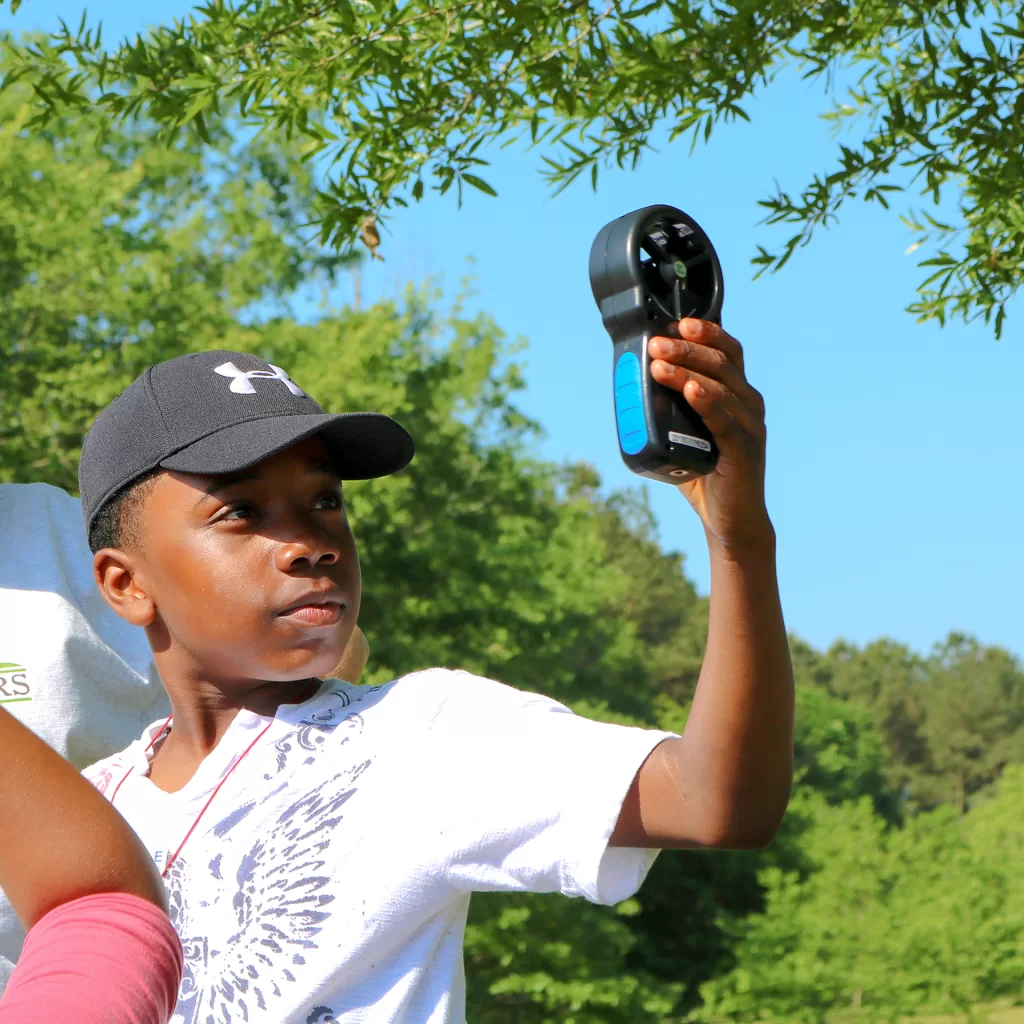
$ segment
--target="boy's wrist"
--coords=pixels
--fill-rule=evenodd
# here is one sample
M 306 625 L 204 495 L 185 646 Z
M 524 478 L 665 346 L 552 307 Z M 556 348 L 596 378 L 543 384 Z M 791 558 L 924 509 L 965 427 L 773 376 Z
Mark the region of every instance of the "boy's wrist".
M 774 564 L 776 553 L 776 536 L 773 524 L 765 511 L 764 517 L 722 537 L 706 528 L 705 533 L 711 559 L 740 564 Z

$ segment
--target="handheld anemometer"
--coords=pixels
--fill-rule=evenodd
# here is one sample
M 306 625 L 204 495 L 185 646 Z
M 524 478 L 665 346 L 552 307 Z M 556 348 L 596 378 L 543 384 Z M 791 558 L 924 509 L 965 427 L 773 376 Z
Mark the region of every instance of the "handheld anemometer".
M 719 454 L 709 430 L 682 395 L 656 382 L 650 374 L 648 344 L 652 337 L 667 335 L 669 325 L 689 316 L 720 323 L 724 288 L 721 266 L 711 242 L 699 225 L 682 210 L 659 204 L 638 210 L 608 223 L 596 237 L 590 253 L 590 282 L 605 327 L 613 342 L 614 409 L 621 456 L 629 469 L 640 475 L 672 484 L 713 471 Z

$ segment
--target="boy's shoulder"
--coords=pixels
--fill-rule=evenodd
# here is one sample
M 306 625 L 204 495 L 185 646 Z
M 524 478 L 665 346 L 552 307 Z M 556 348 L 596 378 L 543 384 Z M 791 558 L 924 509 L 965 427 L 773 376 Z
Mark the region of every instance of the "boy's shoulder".
M 278 715 L 297 729 L 321 729 L 330 734 L 345 721 L 350 731 L 354 723 L 376 745 L 439 749 L 451 744 L 462 748 L 474 738 L 504 734 L 528 734 L 554 711 L 571 715 L 567 708 L 546 697 L 465 671 L 437 667 L 411 672 L 384 684 L 355 684 L 328 678 L 316 696 L 304 704 L 283 709 Z
M 439 719 L 508 713 L 516 709 L 534 708 L 542 710 L 569 712 L 567 708 L 548 697 L 463 670 L 433 667 L 406 674 L 381 685 L 353 684 L 334 679 L 328 680 L 319 697 L 338 700 L 345 706 L 359 707 L 374 704 L 388 705 L 394 713 L 406 718 L 415 718 L 421 723 Z
M 375 734 L 386 734 L 394 741 L 432 736 L 437 741 L 449 736 L 463 742 L 470 733 L 479 735 L 514 729 L 537 712 L 572 712 L 552 699 L 465 671 L 436 667 L 409 673 L 384 684 L 354 684 L 338 679 L 326 679 L 318 694 L 303 704 L 282 708 L 276 717 L 291 727 L 322 729 L 329 732 L 352 716 L 371 716 L 387 728 Z M 131 769 L 145 771 L 147 745 L 156 738 L 164 723 L 163 718 L 146 727 L 141 736 L 124 749 L 87 767 L 82 773 L 103 794 Z

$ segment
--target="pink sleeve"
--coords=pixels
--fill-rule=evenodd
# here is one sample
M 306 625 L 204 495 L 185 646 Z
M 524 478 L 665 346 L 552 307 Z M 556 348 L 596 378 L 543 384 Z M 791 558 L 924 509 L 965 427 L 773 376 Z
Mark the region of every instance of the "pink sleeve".
M 52 910 L 29 931 L 21 955 L 0 1003 L 0 1024 L 57 1024 L 73 1020 L 78 1024 L 167 1024 L 176 1003 L 183 965 L 181 945 L 166 915 L 149 902 L 125 893 L 92 894 Z

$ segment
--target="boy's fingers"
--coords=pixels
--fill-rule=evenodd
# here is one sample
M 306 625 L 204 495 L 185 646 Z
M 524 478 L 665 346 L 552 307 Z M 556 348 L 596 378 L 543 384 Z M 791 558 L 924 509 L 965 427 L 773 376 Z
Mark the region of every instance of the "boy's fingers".
M 727 392 L 717 392 L 710 381 L 706 383 L 697 375 L 693 375 L 692 380 L 684 388 L 684 395 L 691 406 L 706 424 L 719 445 L 724 451 L 730 443 L 740 443 L 749 451 L 753 451 L 752 444 L 759 450 L 763 448 L 766 433 L 763 420 L 752 413 L 750 409 Z
M 751 387 L 755 399 L 743 401 L 721 382 L 710 377 L 662 360 L 654 360 L 651 364 L 651 372 L 656 381 L 682 394 L 694 410 L 704 421 L 716 439 L 725 438 L 737 430 L 758 441 L 763 443 L 765 429 L 761 396 Z
M 744 368 L 744 355 L 741 343 L 729 334 L 718 324 L 712 322 L 689 318 L 678 322 L 674 334 L 682 340 L 718 349 L 742 372 Z
M 747 381 L 741 369 L 721 349 L 691 342 L 686 339 L 652 338 L 647 347 L 650 355 L 675 366 L 681 367 L 718 381 L 741 400 L 755 408 L 762 405 L 760 411 L 763 416 L 763 406 L 758 393 Z
M 357 683 L 366 665 L 369 655 L 369 645 L 367 639 L 358 626 L 356 626 L 339 663 L 331 674 L 333 678 L 338 678 L 351 683 Z

